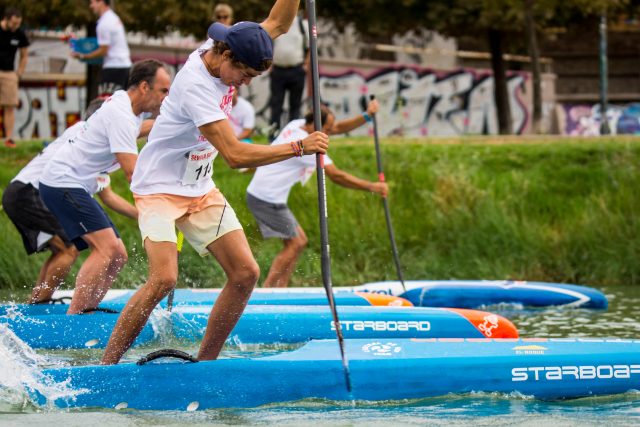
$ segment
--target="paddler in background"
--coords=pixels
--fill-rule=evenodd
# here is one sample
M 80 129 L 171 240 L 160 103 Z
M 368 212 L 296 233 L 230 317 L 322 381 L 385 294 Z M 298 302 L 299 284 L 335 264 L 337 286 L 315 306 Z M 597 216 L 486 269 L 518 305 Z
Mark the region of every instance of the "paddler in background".
M 116 91 L 86 123 L 73 139 L 63 145 L 46 164 L 40 180 L 40 196 L 46 206 L 62 226 L 67 236 L 74 244 L 78 250 L 89 249 L 90 253 L 82 265 L 76 277 L 74 293 L 67 314 L 77 314 L 96 308 L 127 261 L 126 249 L 114 225 L 104 210 L 92 196 L 100 189 L 99 176 L 121 168 L 129 181 L 132 174 L 138 152 L 137 140 L 144 130 L 144 120 L 157 113 L 169 90 L 170 76 L 163 63 L 152 59 L 136 62 L 131 70 L 128 89 Z
M 257 222 L 263 238 L 280 238 L 283 243 L 283 248 L 275 257 L 262 287 L 287 287 L 299 256 L 307 245 L 307 238 L 304 231 L 289 208 L 287 203 L 291 188 L 298 182 L 304 185 L 315 171 L 316 167 L 315 158 L 307 156 L 294 158 L 281 162 L 257 168 L 256 172 L 247 189 L 247 205 Z M 386 183 L 369 181 L 358 178 L 338 168 L 329 157 L 325 156 L 325 172 L 333 182 L 343 187 L 372 192 L 386 198 L 389 188 Z M 371 100 L 363 114 L 336 123 L 334 113 L 326 107 L 321 107 L 321 120 L 324 132 L 331 135 L 345 133 L 357 128 L 370 121 L 372 115 L 378 111 L 378 100 Z M 293 120 L 284 127 L 272 145 L 287 145 L 306 137 L 314 130 L 313 113 L 308 112 L 303 119 Z
M 63 134 L 49 144 L 16 175 L 4 191 L 2 199 L 3 208 L 21 235 L 24 247 L 28 255 L 48 250 L 52 252 L 42 266 L 28 302 L 32 304 L 49 302 L 55 291 L 65 280 L 79 253 L 57 220 L 41 201 L 39 193 L 39 183 L 43 170 L 48 162 L 63 145 L 73 139 L 84 126 L 93 113 L 101 107 L 107 97 L 102 97 L 93 100 L 86 109 L 84 121 L 80 121 L 66 129 Z M 109 185 L 109 175 L 98 175 L 98 196 L 106 206 L 117 212 L 135 219 L 137 215 L 135 207 L 114 192 Z

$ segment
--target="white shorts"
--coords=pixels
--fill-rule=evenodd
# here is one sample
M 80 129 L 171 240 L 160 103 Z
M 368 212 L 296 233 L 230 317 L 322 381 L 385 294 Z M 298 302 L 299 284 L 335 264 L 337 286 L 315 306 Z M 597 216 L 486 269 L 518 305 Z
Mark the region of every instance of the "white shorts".
M 134 195 L 135 204 L 139 214 L 138 221 L 143 243 L 147 238 L 155 242 L 167 241 L 177 243 L 176 227 L 183 233 L 185 238 L 202 257 L 209 254 L 207 247 L 213 242 L 229 232 L 243 229 L 233 209 L 218 189 L 214 188 L 208 193 L 200 197 L 190 197 L 170 194 Z

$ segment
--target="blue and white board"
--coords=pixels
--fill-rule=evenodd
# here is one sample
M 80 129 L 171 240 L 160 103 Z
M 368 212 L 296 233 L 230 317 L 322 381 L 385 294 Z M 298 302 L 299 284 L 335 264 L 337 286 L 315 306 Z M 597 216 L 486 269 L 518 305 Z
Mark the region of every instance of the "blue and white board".
M 476 338 L 490 337 L 505 338 L 518 338 L 517 328 L 508 320 L 495 314 L 473 310 L 402 307 L 367 307 L 346 306 L 337 308 L 345 338 L 376 338 L 380 339 L 401 338 L 461 337 Z M 298 343 L 316 339 L 331 339 L 336 335 L 331 312 L 327 306 L 248 306 L 230 336 L 230 341 L 234 343 Z M 56 314 L 29 316 L 17 316 L 0 318 L 0 323 L 6 323 L 16 335 L 33 348 L 62 349 L 87 348 L 105 348 L 119 315 L 97 312 L 83 315 Z M 204 334 L 211 308 L 207 306 L 179 306 L 171 313 L 164 311 L 156 311 L 137 339 L 136 345 L 148 343 L 161 336 L 192 340 L 200 340 Z
M 503 303 L 509 303 L 533 307 L 558 306 L 606 309 L 608 305 L 607 297 L 598 290 L 584 286 L 539 282 L 505 281 L 468 281 L 405 281 L 406 291 L 402 289 L 400 282 L 375 282 L 353 287 L 334 287 L 336 304 L 341 306 L 398 305 L 402 304 L 403 300 L 395 299 L 374 301 L 375 295 L 383 295 L 400 297 L 416 306 L 431 307 L 477 308 Z M 299 288 L 261 288 L 254 290 L 249 305 L 327 305 L 327 299 L 323 288 Z M 176 289 L 174 305 L 213 305 L 221 289 Z M 49 314 L 64 314 L 68 308 L 67 304 L 51 305 L 0 304 L 0 316 L 16 310 L 28 315 Z M 120 311 L 135 291 L 131 290 L 110 290 L 100 306 Z M 72 291 L 55 292 L 55 298 L 72 296 Z M 166 299 L 160 304 L 166 307 Z
M 623 393 L 640 388 L 640 340 L 555 339 L 543 340 L 437 339 L 425 340 L 395 339 L 371 340 L 346 340 L 346 352 L 349 362 L 353 392 L 348 396 L 337 341 L 313 341 L 294 351 L 261 358 L 231 359 L 193 363 L 174 362 L 162 363 L 152 362 L 145 365 L 123 364 L 112 366 L 86 366 L 45 370 L 44 374 L 56 383 L 66 382 L 72 389 L 85 391 L 71 399 L 58 398 L 54 403 L 60 407 L 81 407 L 130 408 L 154 410 L 177 410 L 236 407 L 254 407 L 266 404 L 312 398 L 371 401 L 408 399 L 457 393 L 480 392 L 518 393 L 544 399 L 562 399 Z M 35 392 L 33 398 L 40 404 L 46 403 L 41 395 Z
M 417 281 L 405 281 L 406 291 L 404 291 L 400 282 L 376 282 L 354 287 L 354 291 L 382 293 L 388 295 L 398 296 L 408 300 L 416 306 L 471 308 L 475 308 L 503 303 L 510 303 L 533 307 L 558 306 L 565 306 L 587 308 L 606 309 L 608 305 L 607 297 L 597 289 L 578 285 L 541 282 L 511 281 L 446 280 L 438 281 Z

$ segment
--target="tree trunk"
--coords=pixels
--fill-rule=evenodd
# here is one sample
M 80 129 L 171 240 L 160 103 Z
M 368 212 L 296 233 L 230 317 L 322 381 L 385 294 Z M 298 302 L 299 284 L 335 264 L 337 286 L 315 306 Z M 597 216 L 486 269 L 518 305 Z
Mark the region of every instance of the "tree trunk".
M 511 115 L 508 94 L 505 61 L 504 63 L 502 44 L 503 34 L 500 30 L 490 29 L 488 34 L 491 56 L 491 60 L 494 79 L 494 96 L 498 119 L 499 133 L 503 135 L 511 134 L 512 130 Z
M 542 132 L 542 98 L 541 73 L 540 56 L 538 46 L 535 23 L 533 12 L 533 0 L 525 0 L 525 22 L 526 36 L 528 40 L 528 45 L 531 62 L 533 96 L 532 134 L 538 134 Z

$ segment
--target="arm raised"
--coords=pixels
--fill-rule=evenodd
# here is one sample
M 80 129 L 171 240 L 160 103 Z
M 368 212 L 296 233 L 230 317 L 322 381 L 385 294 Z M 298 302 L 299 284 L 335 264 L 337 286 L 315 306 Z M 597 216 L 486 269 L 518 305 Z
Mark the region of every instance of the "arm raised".
M 352 118 L 336 122 L 328 134 L 340 134 L 348 132 L 357 128 L 365 124 L 367 121 L 364 114 L 362 114 Z M 374 99 L 370 101 L 367 107 L 366 114 L 370 117 L 378 112 L 379 106 L 378 101 Z
M 267 19 L 260 24 L 264 30 L 268 33 L 271 38 L 274 39 L 288 31 L 296 15 L 299 4 L 299 0 L 277 0 L 271 10 Z

